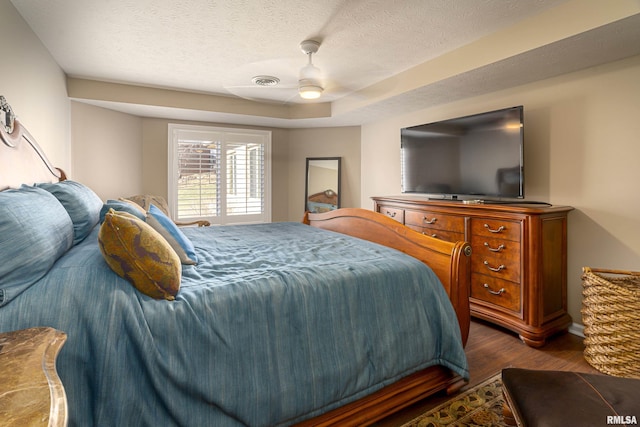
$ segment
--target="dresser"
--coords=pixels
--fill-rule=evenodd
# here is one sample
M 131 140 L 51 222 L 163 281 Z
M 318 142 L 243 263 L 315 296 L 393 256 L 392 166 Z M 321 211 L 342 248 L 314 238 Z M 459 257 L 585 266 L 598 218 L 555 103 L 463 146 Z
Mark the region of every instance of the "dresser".
M 374 210 L 390 217 L 421 233 L 448 241 L 465 240 L 472 246 L 471 262 L 472 266 L 470 297 L 471 316 L 491 322 L 518 333 L 523 342 L 532 347 L 542 347 L 548 337 L 567 330 L 571 322 L 567 309 L 567 214 L 574 208 L 566 206 L 550 206 L 542 204 L 471 203 L 467 204 L 460 201 L 438 201 L 412 196 L 374 197 Z
M 0 426 L 37 426 L 62 427 L 67 425 L 67 404 L 65 390 L 56 372 L 55 363 L 58 354 L 66 339 L 66 334 L 51 328 L 42 328 L 26 329 L 12 332 L 0 333 Z

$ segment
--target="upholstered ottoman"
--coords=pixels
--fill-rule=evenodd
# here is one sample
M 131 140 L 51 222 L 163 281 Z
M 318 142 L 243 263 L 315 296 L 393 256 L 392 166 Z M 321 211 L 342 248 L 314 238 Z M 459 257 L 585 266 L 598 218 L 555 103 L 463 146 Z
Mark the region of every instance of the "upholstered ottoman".
M 640 421 L 640 379 L 622 378 L 596 374 L 588 374 L 572 372 L 530 370 L 509 368 L 502 371 L 503 392 L 505 399 L 504 415 L 507 425 L 557 427 L 576 426 L 638 425 Z

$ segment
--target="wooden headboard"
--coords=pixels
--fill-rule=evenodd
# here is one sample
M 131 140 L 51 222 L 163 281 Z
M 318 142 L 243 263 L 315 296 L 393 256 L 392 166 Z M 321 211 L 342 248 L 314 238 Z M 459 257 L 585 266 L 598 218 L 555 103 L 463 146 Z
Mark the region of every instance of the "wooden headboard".
M 15 116 L 10 106 L 4 97 L 0 95 L 0 191 L 5 189 L 18 187 L 22 184 L 31 184 L 43 182 L 54 182 L 66 179 L 64 172 L 51 164 L 33 137 Z

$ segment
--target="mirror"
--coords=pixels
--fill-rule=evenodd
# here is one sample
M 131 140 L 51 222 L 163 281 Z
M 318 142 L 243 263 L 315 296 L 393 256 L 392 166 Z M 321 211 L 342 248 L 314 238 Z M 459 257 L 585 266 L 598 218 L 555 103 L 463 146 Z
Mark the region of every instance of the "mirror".
M 306 158 L 305 211 L 319 213 L 337 209 L 340 207 L 340 181 L 341 157 L 328 157 L 324 158 Z

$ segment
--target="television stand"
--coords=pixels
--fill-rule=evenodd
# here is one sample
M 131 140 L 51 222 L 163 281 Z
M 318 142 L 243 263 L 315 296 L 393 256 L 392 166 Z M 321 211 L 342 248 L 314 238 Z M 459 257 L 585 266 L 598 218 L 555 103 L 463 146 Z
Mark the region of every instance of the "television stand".
M 470 303 L 471 315 L 517 332 L 522 340 L 531 347 L 541 347 L 549 336 L 566 331 L 572 322 L 567 312 L 567 214 L 574 208 L 566 206 L 552 206 L 536 203 L 470 203 L 448 200 L 429 200 L 415 196 L 396 196 L 392 197 L 374 197 L 374 210 L 389 216 L 415 230 L 427 235 L 449 241 L 468 241 L 472 246 Z

